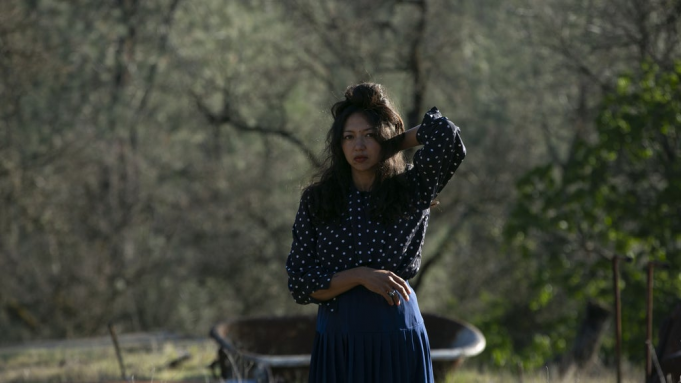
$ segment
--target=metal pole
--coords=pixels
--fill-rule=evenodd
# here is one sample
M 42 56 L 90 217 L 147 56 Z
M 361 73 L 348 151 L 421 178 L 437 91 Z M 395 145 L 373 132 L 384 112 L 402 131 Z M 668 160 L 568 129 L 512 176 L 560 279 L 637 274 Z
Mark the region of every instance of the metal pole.
M 616 361 L 617 383 L 621 383 L 621 315 L 619 283 L 619 272 L 618 263 L 619 257 L 615 255 L 612 258 L 613 284 L 615 299 L 616 327 L 615 325 L 616 349 Z
M 653 273 L 655 266 L 657 266 L 662 269 L 665 269 L 669 267 L 669 263 L 665 262 L 649 261 L 647 266 L 647 292 L 646 317 L 647 321 L 646 338 L 646 382 L 652 374 L 652 357 L 654 356 L 654 352 L 652 339 L 653 327 L 652 329 L 653 315 L 653 286 L 654 282 Z
M 125 369 L 118 341 L 117 336 L 115 332 L 114 327 L 112 323 L 109 323 L 108 326 L 110 334 L 112 338 L 117 356 L 118 361 L 121 372 L 121 378 L 126 381 L 126 376 Z
M 646 381 L 651 376 L 652 372 L 651 354 L 652 340 L 652 319 L 653 311 L 652 313 L 653 299 L 653 274 L 654 262 L 648 262 L 647 273 L 647 293 L 646 316 L 647 321 L 646 338 Z

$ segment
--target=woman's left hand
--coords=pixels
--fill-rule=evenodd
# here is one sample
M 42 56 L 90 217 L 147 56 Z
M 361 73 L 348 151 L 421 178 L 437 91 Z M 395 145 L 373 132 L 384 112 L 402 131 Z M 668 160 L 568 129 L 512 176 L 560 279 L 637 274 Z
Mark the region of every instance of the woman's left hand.
M 386 270 L 380 270 L 362 266 L 360 267 L 349 269 L 336 273 L 332 278 L 328 289 L 322 290 L 318 290 L 312 293 L 311 297 L 320 301 L 325 301 L 333 298 L 359 285 L 362 285 L 371 291 L 384 297 L 389 305 L 401 305 L 400 294 L 407 302 L 411 293 L 408 283 L 403 279 L 394 273 Z
M 366 267 L 363 267 L 360 276 L 361 280 L 361 284 L 369 290 L 382 296 L 383 296 L 390 305 L 400 305 L 400 295 L 407 301 L 409 300 L 409 296 L 411 293 L 409 286 L 406 281 L 391 271 L 374 269 Z

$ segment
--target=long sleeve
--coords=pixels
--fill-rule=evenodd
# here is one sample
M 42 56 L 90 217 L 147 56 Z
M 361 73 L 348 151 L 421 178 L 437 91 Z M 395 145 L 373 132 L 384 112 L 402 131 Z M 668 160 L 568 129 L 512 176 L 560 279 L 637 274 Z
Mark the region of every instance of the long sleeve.
M 309 193 L 303 193 L 300 204 L 292 230 L 293 240 L 291 248 L 285 267 L 289 277 L 288 287 L 295 301 L 299 304 L 323 303 L 309 296 L 315 291 L 322 289 L 328 289 L 333 274 L 321 266 L 317 254 L 317 234 L 316 229 L 312 222 L 309 210 Z
M 415 180 L 418 184 L 419 198 L 419 206 L 426 208 L 448 182 L 465 157 L 466 149 L 460 137 L 460 129 L 445 117 L 441 115 L 437 108 L 433 107 L 430 111 L 425 114 L 423 121 L 417 132 L 417 141 L 424 146 L 414 154 L 414 166 L 410 171 L 416 173 Z

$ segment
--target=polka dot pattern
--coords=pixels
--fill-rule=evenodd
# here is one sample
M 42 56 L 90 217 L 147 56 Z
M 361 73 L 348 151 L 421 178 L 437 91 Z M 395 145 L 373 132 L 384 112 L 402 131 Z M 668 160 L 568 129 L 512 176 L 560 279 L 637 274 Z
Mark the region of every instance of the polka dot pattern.
M 361 266 L 392 271 L 404 279 L 409 279 L 416 275 L 420 266 L 422 249 L 429 218 L 431 202 L 447 183 L 464 158 L 466 151 L 460 136 L 460 130 L 435 108 L 427 112 L 417 132 L 417 141 L 424 146 L 415 153 L 414 166 L 407 169 L 407 179 L 415 185 L 414 201 L 417 208 L 412 215 L 389 224 L 384 224 L 370 220 L 370 192 L 362 192 L 353 187 L 348 192 L 348 208 L 340 221 L 328 224 L 316 225 L 310 214 L 310 199 L 307 193 L 303 194 L 292 231 L 293 241 L 286 265 L 289 281 L 289 289 L 296 302 L 300 304 L 318 303 L 333 308 L 335 298 L 329 301 L 321 302 L 309 296 L 312 292 L 328 288 L 334 273 Z

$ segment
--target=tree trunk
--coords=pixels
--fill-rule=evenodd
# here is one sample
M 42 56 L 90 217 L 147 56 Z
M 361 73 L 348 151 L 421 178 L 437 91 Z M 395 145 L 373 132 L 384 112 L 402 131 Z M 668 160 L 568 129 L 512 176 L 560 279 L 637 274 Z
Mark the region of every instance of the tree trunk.
M 603 335 L 605 331 L 611 314 L 610 310 L 605 307 L 590 301 L 587 305 L 585 318 L 582 322 L 570 352 L 564 356 L 559 369 L 560 375 L 563 381 L 572 381 L 571 377 L 577 369 L 583 369 L 593 363 L 600 347 Z

